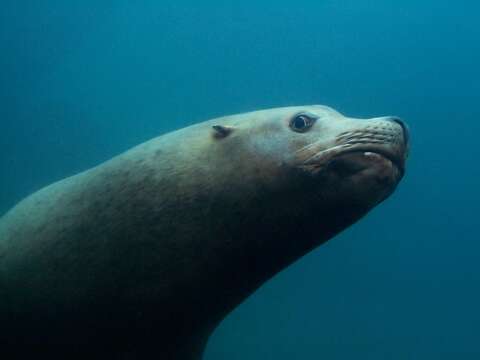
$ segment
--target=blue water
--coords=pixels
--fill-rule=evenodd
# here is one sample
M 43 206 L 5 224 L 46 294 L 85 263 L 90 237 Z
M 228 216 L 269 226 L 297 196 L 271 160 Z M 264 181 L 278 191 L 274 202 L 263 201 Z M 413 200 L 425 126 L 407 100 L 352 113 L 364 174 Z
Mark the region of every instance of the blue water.
M 94 165 L 130 147 L 162 133 L 216 116 L 275 106 L 318 103 L 327 104 L 353 117 L 399 115 L 411 125 L 412 149 L 407 175 L 395 194 L 356 225 L 275 277 L 227 318 L 212 337 L 205 355 L 205 360 L 326 359 L 480 359 L 480 239 L 478 234 L 480 193 L 479 141 L 480 123 L 480 47 L 479 2 L 435 0 L 374 1 L 370 0 L 236 2 L 152 1 L 116 1 L 1 0 L 0 13 L 0 214 L 38 188 Z

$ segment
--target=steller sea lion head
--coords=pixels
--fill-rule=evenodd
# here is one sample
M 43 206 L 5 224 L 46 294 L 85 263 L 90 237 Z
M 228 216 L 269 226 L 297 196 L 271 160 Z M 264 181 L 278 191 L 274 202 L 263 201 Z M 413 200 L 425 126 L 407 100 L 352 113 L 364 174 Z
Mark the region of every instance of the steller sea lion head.
M 315 105 L 272 109 L 218 119 L 213 126 L 213 138 L 222 145 L 238 149 L 230 153 L 244 156 L 244 161 L 234 163 L 250 164 L 257 179 L 264 179 L 267 183 L 278 184 L 282 178 L 288 183 L 311 188 L 305 192 L 310 196 L 321 197 L 323 206 L 328 198 L 335 202 L 346 201 L 350 209 L 356 206 L 366 210 L 376 205 L 390 195 L 404 175 L 408 148 L 409 137 L 407 125 L 398 118 L 389 116 L 366 119 L 349 118 L 327 106 Z
M 409 138 L 407 126 L 398 118 L 389 116 L 366 119 L 349 118 L 326 106 L 315 105 L 277 108 L 230 116 L 205 122 L 210 132 L 210 141 L 201 161 L 205 174 L 194 177 L 207 179 L 215 187 L 209 189 L 205 210 L 220 198 L 222 212 L 217 219 L 228 219 L 230 211 L 242 220 L 243 227 L 228 232 L 243 231 L 263 239 L 264 256 L 275 252 L 277 259 L 272 273 L 329 239 L 364 216 L 375 206 L 392 194 L 405 172 Z M 205 172 L 205 162 L 208 166 Z

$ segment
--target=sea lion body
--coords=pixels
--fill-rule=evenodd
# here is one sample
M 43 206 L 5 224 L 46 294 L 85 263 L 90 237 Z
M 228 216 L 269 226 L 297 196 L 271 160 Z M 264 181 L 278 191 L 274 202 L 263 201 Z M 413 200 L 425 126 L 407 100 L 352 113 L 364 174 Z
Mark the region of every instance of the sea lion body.
M 275 273 L 356 221 L 392 193 L 402 176 L 407 145 L 406 130 L 401 122 L 386 117 L 360 121 L 348 118 L 329 108 L 321 106 L 302 106 L 267 110 L 215 119 L 167 134 L 140 145 L 94 168 L 46 187 L 22 201 L 0 220 L 0 342 L 5 359 L 25 359 L 44 354 L 52 359 L 78 358 L 101 359 L 141 359 L 155 356 L 160 359 L 185 360 L 200 359 L 209 335 L 225 315 Z

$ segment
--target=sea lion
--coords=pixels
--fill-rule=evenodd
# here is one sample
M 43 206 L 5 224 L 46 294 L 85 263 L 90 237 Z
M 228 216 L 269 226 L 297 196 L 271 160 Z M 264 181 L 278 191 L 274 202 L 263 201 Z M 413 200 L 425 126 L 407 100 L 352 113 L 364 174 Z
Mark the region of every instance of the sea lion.
M 28 359 L 46 356 L 50 359 L 137 359 L 199 360 L 209 335 L 223 318 L 266 280 L 295 260 L 355 222 L 392 193 L 403 175 L 408 144 L 407 128 L 399 119 L 386 117 L 363 120 L 349 118 L 326 106 L 302 106 L 272 109 L 214 119 L 161 136 L 136 147 L 94 168 L 46 187 L 23 200 L 0 220 L 0 342 L 2 359 Z

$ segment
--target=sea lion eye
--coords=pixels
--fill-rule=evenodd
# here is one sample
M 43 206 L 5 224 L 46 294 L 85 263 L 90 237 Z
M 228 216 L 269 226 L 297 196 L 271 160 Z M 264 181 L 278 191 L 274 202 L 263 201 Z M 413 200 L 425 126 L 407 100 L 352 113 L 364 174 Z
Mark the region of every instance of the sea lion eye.
M 316 118 L 306 114 L 298 114 L 291 119 L 290 124 L 290 128 L 295 131 L 298 132 L 304 132 L 309 130 L 313 125 L 316 119 Z

